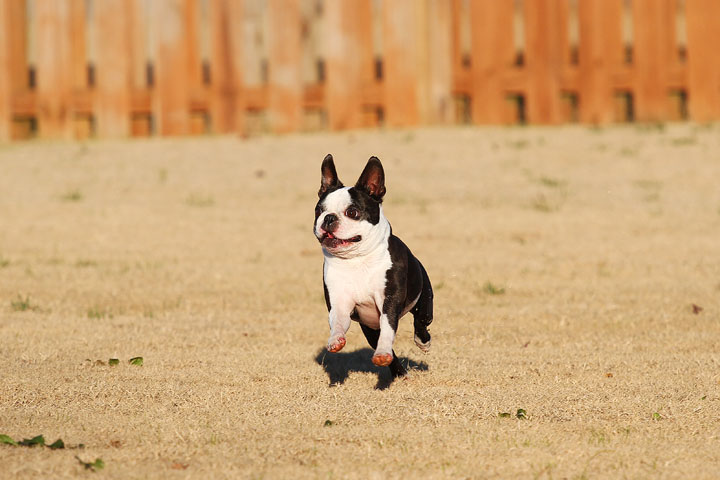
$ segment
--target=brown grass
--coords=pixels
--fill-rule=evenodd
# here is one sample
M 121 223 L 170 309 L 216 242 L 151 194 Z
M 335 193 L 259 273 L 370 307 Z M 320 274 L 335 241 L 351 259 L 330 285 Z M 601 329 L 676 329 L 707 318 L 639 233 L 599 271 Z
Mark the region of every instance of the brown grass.
M 244 141 L 228 138 L 3 146 L 0 155 L 0 430 L 18 440 L 38 435 L 86 446 L 82 451 L 0 446 L 0 476 L 11 478 L 74 478 L 80 475 L 113 478 L 460 478 L 464 477 L 579 478 L 713 478 L 720 470 L 720 141 L 719 129 L 672 125 L 660 131 L 631 128 L 436 129 L 287 136 Z M 413 370 L 409 379 L 392 382 L 387 373 L 374 367 L 359 327 L 352 326 L 345 351 L 334 355 L 323 352 L 328 330 L 322 292 L 320 250 L 310 231 L 322 157 L 332 151 L 342 179 L 353 183 L 370 154 L 379 155 L 386 167 L 388 192 L 385 208 L 395 230 L 425 264 L 437 290 L 432 352 L 425 357 L 413 344 L 410 318 L 402 320 L 395 351 Z M 88 462 L 103 458 L 106 468 L 93 475 L 74 456 Z M 143 367 L 127 364 L 136 355 L 145 358 Z

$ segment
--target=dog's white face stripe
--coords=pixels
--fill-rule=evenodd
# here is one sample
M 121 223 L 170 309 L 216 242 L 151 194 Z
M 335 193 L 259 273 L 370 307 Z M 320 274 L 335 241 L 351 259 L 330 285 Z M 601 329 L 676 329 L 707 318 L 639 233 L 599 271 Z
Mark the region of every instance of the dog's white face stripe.
M 352 204 L 352 199 L 349 193 L 350 187 L 344 187 L 328 194 L 322 203 L 327 213 L 331 212 L 335 213 L 339 212 L 343 212 Z

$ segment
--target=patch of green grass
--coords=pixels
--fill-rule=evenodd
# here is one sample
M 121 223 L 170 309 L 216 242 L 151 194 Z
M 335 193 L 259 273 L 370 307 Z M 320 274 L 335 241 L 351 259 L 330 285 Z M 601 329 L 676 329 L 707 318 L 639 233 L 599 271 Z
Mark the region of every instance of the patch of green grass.
M 638 132 L 649 133 L 661 133 L 665 132 L 666 128 L 666 124 L 662 122 L 649 122 L 645 123 L 636 123 L 636 129 Z
M 524 139 L 520 139 L 518 140 L 509 140 L 506 142 L 506 146 L 510 148 L 517 149 L 524 149 L 530 146 L 530 142 L 528 140 Z
M 39 309 L 39 307 L 31 303 L 29 295 L 25 296 L 24 298 L 20 295 L 18 295 L 16 300 L 11 300 L 11 308 L 15 311 L 35 311 Z
M 69 202 L 78 202 L 82 201 L 84 197 L 82 193 L 79 189 L 74 189 L 67 192 L 60 197 L 62 201 Z
M 648 202 L 656 202 L 660 200 L 660 196 L 658 192 L 652 192 L 650 193 L 649 193 L 643 197 L 643 201 Z
M 565 181 L 545 176 L 541 176 L 539 179 L 540 184 L 547 187 L 552 188 L 561 188 L 567 185 Z
M 0 256 L 0 268 L 4 268 L 10 265 L 10 261 L 6 258 L 2 256 Z
M 589 443 L 597 445 L 602 445 L 608 442 L 608 439 L 605 432 L 592 429 L 590 432 L 590 438 Z
M 526 410 L 522 408 L 518 408 L 514 416 L 518 419 L 528 419 Z M 514 415 L 508 412 L 501 412 L 497 414 L 499 418 L 510 418 Z
M 505 288 L 494 284 L 488 280 L 483 287 L 483 292 L 484 292 L 491 295 L 501 295 L 505 294 Z
M 215 201 L 213 197 L 209 195 L 191 194 L 185 200 L 186 204 L 193 207 L 209 207 L 214 205 Z
M 531 203 L 531 207 L 535 210 L 546 213 L 550 213 L 559 210 L 559 204 L 553 203 L 543 194 L 537 194 Z
M 634 147 L 624 147 L 620 150 L 619 154 L 622 156 L 632 157 L 637 155 L 638 151 L 638 149 Z
M 97 266 L 97 262 L 93 260 L 84 259 L 80 259 L 76 261 L 75 266 L 79 268 L 81 268 L 92 267 Z
M 34 447 L 36 446 L 49 448 L 53 450 L 66 448 L 64 441 L 62 439 L 58 439 L 51 444 L 47 444 L 42 434 L 28 439 L 24 439 L 20 441 L 16 441 L 9 436 L 4 434 L 0 434 L 0 444 L 4 444 L 14 446 Z M 84 448 L 84 445 L 81 444 L 76 446 L 71 446 L 68 448 Z
M 635 185 L 640 188 L 646 190 L 657 190 L 661 188 L 662 184 L 660 181 L 642 179 L 634 182 Z
M 87 317 L 90 319 L 96 319 L 113 318 L 112 314 L 109 310 L 102 308 L 98 306 L 93 306 L 87 310 Z
M 656 202 L 660 200 L 660 191 L 662 186 L 661 182 L 653 180 L 646 180 L 642 179 L 634 182 L 635 186 L 643 190 L 644 190 L 643 201 L 648 202 Z
M 684 137 L 680 137 L 674 138 L 670 141 L 672 145 L 677 147 L 694 145 L 697 144 L 697 138 L 695 137 L 688 136 Z

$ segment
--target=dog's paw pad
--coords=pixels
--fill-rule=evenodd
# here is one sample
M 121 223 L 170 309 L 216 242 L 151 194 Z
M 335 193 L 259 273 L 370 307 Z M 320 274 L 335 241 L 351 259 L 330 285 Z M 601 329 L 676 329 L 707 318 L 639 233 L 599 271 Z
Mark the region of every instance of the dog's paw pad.
M 416 335 L 414 337 L 415 344 L 425 353 L 428 353 L 431 347 L 431 338 L 430 340 L 429 338 L 427 342 L 422 342 L 420 338 Z
M 340 337 L 333 342 L 332 343 L 328 343 L 327 350 L 332 353 L 335 353 L 340 351 L 346 344 L 346 340 L 344 337 Z
M 388 354 L 376 354 L 372 357 L 372 361 L 375 365 L 380 366 L 389 366 L 393 359 L 393 355 L 390 353 L 386 353 Z

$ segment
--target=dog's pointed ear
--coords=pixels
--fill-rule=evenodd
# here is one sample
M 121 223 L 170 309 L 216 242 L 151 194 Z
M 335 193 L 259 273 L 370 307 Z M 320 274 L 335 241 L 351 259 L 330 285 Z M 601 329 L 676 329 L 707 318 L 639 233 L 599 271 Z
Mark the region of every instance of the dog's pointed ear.
M 322 197 L 328 190 L 342 187 L 343 185 L 339 179 L 337 174 L 332 155 L 328 153 L 322 162 L 321 171 L 322 176 L 321 179 L 321 186 L 318 192 L 318 196 Z
M 381 203 L 386 191 L 385 184 L 384 170 L 380 161 L 377 157 L 373 156 L 368 161 L 354 188 L 367 192 L 373 199 Z

